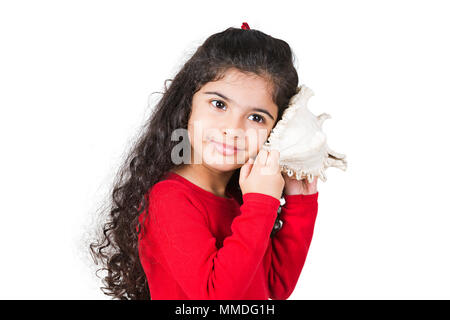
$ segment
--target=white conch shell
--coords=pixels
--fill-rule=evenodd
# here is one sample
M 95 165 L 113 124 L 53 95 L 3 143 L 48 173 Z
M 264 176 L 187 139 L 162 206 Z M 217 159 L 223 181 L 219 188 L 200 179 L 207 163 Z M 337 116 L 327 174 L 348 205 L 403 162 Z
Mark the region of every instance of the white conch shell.
M 267 140 L 262 147 L 268 151 L 276 149 L 280 152 L 280 156 L 279 161 L 282 172 L 286 172 L 289 177 L 295 176 L 296 180 L 301 180 L 305 178 L 311 183 L 316 175 L 324 182 L 328 179 L 325 174 L 325 169 L 332 166 L 339 168 L 345 171 L 347 167 L 347 162 L 344 155 L 331 150 L 327 145 L 326 136 L 322 131 L 322 125 L 325 120 L 331 118 L 329 114 L 323 113 L 316 117 L 307 107 L 307 103 L 310 97 L 314 95 L 314 91 L 302 84 L 297 90 L 297 94 L 292 97 L 287 108 L 283 113 L 282 117 L 277 124 L 272 130 Z

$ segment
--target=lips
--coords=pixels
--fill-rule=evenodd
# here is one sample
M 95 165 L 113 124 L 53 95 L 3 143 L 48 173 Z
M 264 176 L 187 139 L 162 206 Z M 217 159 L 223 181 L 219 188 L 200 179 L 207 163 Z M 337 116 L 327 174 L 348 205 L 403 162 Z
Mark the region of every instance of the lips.
M 236 153 L 239 151 L 244 150 L 227 144 L 215 141 L 216 140 L 209 139 L 211 143 L 212 141 L 216 147 L 217 150 L 222 153 L 226 155 L 228 155 Z
M 218 142 L 214 140 L 210 139 L 210 141 L 221 146 L 226 149 L 238 151 L 242 149 L 236 147 L 232 145 L 229 145 L 224 143 Z

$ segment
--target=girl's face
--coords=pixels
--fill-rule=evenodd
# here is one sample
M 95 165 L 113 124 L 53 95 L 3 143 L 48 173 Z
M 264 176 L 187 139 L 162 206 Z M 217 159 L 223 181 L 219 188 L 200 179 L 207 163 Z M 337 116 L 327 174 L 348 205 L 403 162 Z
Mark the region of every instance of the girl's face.
M 275 123 L 279 107 L 272 101 L 272 84 L 262 77 L 245 74 L 236 69 L 230 69 L 220 81 L 209 82 L 193 95 L 192 110 L 188 125 L 188 132 L 191 145 L 191 163 L 199 163 L 219 171 L 230 171 L 240 168 L 250 157 L 255 157 L 266 140 Z M 228 144 L 229 148 L 223 146 Z

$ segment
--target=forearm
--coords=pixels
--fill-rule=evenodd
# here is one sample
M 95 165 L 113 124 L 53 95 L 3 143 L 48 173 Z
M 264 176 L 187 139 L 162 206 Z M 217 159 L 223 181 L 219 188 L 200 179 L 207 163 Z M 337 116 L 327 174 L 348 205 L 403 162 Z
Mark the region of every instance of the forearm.
M 271 265 L 269 271 L 269 282 L 270 294 L 272 299 L 287 299 L 295 288 L 305 261 L 310 245 L 312 239 L 315 222 L 318 210 L 318 193 L 308 195 L 285 195 L 286 204 L 282 208 L 280 217 L 283 222 L 282 228 L 278 231 L 272 239 L 269 245 L 271 260 Z

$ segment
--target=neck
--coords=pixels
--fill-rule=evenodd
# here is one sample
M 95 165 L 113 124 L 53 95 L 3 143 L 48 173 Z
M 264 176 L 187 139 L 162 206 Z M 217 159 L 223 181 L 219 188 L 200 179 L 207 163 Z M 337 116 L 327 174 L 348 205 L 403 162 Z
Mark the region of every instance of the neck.
M 193 183 L 206 190 L 220 197 L 227 197 L 225 193 L 226 191 L 226 187 L 234 171 L 230 171 L 226 172 L 218 171 L 208 167 L 206 167 L 201 164 L 183 164 L 170 170 L 171 171 L 176 173 L 187 179 Z

